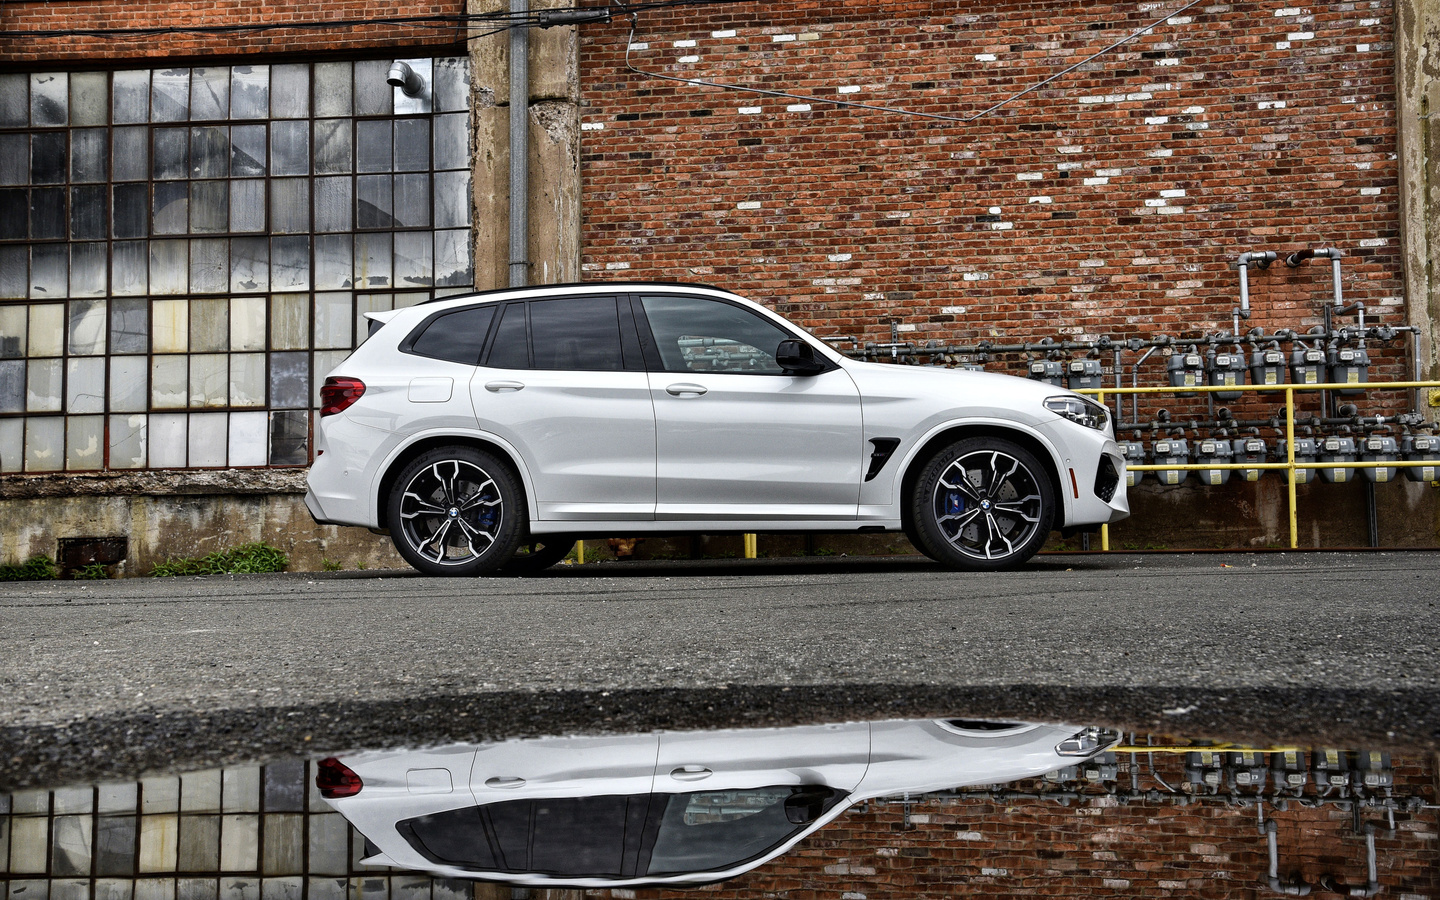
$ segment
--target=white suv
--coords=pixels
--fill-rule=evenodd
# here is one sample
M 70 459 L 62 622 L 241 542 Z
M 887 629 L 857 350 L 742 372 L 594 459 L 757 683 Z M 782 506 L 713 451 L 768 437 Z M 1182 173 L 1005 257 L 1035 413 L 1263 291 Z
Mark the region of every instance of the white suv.
M 1052 529 L 1083 530 L 1127 516 L 1123 463 L 1105 407 L 1053 386 L 1004 375 L 854 361 L 759 305 L 713 287 L 658 283 L 599 283 L 514 289 L 451 297 L 406 309 L 371 314 L 372 335 L 327 378 L 321 392 L 321 421 L 306 503 L 317 522 L 388 530 L 402 556 L 423 573 L 467 575 L 536 570 L 562 559 L 578 537 L 644 534 L 903 531 L 920 551 L 956 569 L 999 569 L 1020 565 L 1037 551 Z

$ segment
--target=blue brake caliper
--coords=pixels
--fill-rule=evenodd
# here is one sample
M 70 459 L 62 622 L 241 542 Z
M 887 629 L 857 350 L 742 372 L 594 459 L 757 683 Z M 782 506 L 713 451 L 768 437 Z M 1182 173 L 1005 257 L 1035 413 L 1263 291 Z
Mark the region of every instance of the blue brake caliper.
M 959 491 L 948 491 L 945 496 L 945 516 L 957 516 L 963 513 L 966 508 L 966 497 Z

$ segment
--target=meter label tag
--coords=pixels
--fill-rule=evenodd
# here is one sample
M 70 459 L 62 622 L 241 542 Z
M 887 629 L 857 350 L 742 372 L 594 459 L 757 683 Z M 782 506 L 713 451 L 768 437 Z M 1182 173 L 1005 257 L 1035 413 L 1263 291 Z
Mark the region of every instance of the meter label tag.
M 1359 372 L 1355 370 L 1351 370 L 1348 374 L 1347 379 L 1347 383 L 1355 384 L 1359 382 Z

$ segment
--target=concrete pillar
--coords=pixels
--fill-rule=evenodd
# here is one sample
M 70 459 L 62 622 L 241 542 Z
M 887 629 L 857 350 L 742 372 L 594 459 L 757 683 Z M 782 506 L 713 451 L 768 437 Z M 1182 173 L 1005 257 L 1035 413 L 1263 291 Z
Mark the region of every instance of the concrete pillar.
M 577 27 L 570 26 L 529 30 L 530 73 L 530 167 L 528 185 L 530 284 L 548 284 L 580 280 L 580 99 Z M 473 145 L 475 274 L 477 290 L 508 286 L 509 125 L 508 36 L 503 32 L 471 41 Z M 508 0 L 467 0 L 470 14 L 500 13 L 508 9 Z M 573 0 L 531 0 L 530 9 L 574 6 Z M 476 33 L 490 30 L 482 25 Z
M 1397 0 L 1395 46 L 1400 198 L 1400 224 L 1404 285 L 1409 322 L 1420 329 L 1421 368 L 1428 379 L 1440 378 L 1440 129 L 1440 5 L 1431 0 Z

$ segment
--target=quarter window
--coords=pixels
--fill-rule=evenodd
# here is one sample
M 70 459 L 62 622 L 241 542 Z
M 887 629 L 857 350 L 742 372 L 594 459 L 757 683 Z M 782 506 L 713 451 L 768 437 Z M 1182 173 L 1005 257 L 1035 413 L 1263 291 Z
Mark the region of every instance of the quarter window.
M 473 366 L 478 364 L 483 344 L 494 316 L 495 306 L 481 306 L 467 308 L 435 317 L 413 341 L 409 349 L 414 354 Z

